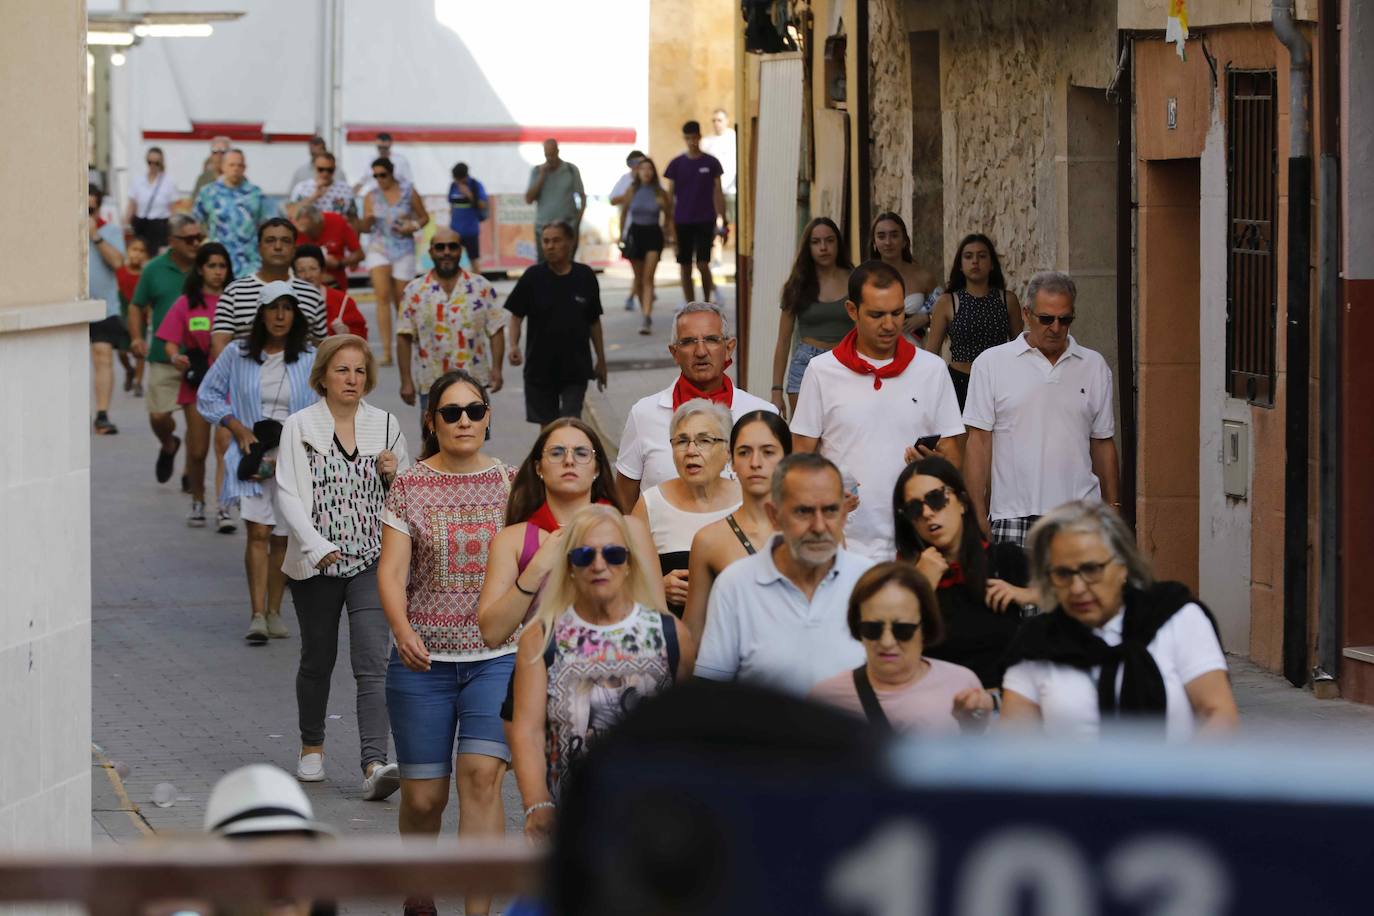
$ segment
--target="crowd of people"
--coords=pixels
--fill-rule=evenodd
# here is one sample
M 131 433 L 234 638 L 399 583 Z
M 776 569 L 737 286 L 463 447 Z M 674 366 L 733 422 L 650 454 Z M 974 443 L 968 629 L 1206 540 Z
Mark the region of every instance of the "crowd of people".
M 961 241 L 944 285 L 913 260 L 906 225 L 894 212 L 873 220 L 865 262 L 851 266 L 840 227 L 821 217 L 806 225 L 781 304 L 770 400 L 736 387 L 728 373 L 737 343 L 724 308 L 693 296 L 693 267 L 710 292 L 710 244 L 726 211 L 719 166 L 689 121 L 686 151 L 659 177 L 652 159 L 635 157 L 623 192 L 627 248 L 644 272 L 633 288 L 649 326 L 656 247 L 676 237 L 687 303 L 672 316 L 669 351 L 680 371 L 672 384 L 635 402 L 614 451 L 580 417 L 587 384 L 608 382 L 597 276 L 574 258 L 580 212 L 542 205 L 549 188 L 577 203 L 581 177 L 551 143 L 530 178 L 543 260 L 523 275 L 503 304 L 484 278 L 459 266 L 487 195 L 465 168 L 452 174 L 464 228 L 440 227 L 429 244 L 434 270 L 415 277 L 413 235 L 429 218 L 398 158 L 378 156 L 360 216 L 331 192 L 345 183 L 322 147 L 295 186 L 292 219 L 256 214 L 239 152 L 223 150 L 224 175 L 201 190 L 194 213 L 166 217 L 167 251 L 143 236 L 146 262 L 98 220 L 100 189 L 90 189 L 92 280 L 123 290 L 122 268 L 137 269 L 124 326 L 117 301 L 90 333 L 98 367 L 122 348 L 146 360 L 144 398 L 159 445 L 156 478 L 169 481 L 180 445 L 173 412 L 184 410 L 191 525 L 206 525 L 206 462 L 214 442 L 218 528 L 232 530 L 235 505 L 245 526 L 250 644 L 290 637 L 282 602 L 289 587 L 299 636 L 297 780 L 326 780 L 326 704 L 345 610 L 360 732 L 357 764 L 367 800 L 401 793 L 400 832 L 434 836 L 455 783 L 463 837 L 503 832 L 502 776 L 514 770 L 530 837 L 550 835 L 569 768 L 636 703 L 688 677 L 751 682 L 847 709 L 883 730 L 941 733 L 1006 727 L 1088 738 L 1120 721 L 1153 723 L 1168 740 L 1235 727 L 1238 717 L 1214 620 L 1183 585 L 1156 581 L 1120 515 L 1111 374 L 1104 359 L 1069 334 L 1079 307 L 1074 279 L 1050 270 L 1028 278 L 1023 301 L 1010 291 L 991 238 L 977 233 Z M 541 428 L 531 450 L 512 465 L 486 450 L 505 364 L 525 370 L 525 418 Z M 366 402 L 391 354 L 388 300 L 394 298 L 401 399 L 419 407 L 420 426 Z M 365 322 L 335 274 L 361 260 L 373 274 L 382 340 L 369 343 Z M 96 374 L 96 432 L 108 423 L 109 388 Z M 375 239 L 364 256 L 351 232 L 360 227 Z M 160 208 L 138 201 L 139 219 L 157 220 Z M 406 912 L 433 912 L 432 901 L 410 899 Z M 153 155 L 145 200 L 157 201 Z M 490 901 L 469 898 L 467 913 L 487 912 Z

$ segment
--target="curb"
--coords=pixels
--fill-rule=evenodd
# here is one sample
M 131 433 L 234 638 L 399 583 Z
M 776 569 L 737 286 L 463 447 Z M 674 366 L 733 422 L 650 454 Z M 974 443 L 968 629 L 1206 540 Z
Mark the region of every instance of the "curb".
M 92 743 L 93 766 L 97 766 L 103 770 L 119 803 L 119 807 L 113 810 L 125 813 L 129 818 L 135 828 L 144 836 L 152 836 L 156 834 L 155 830 L 142 814 L 138 806 L 132 802 L 117 771 L 109 759 L 98 745 Z

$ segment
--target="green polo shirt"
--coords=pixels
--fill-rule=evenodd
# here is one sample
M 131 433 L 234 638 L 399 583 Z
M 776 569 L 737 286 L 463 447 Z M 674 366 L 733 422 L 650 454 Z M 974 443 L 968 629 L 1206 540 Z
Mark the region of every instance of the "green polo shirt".
M 165 252 L 150 260 L 144 267 L 134 292 L 132 303 L 144 309 L 152 308 L 152 315 L 146 326 L 146 339 L 152 339 L 172 305 L 181 296 L 187 273 L 176 266 L 169 252 Z M 150 346 L 147 357 L 148 362 L 169 363 L 164 346 Z

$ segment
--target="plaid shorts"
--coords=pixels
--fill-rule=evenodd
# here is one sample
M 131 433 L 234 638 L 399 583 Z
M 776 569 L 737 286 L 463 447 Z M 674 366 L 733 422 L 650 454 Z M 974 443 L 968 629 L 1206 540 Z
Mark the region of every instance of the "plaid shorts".
M 1028 533 L 1040 516 L 1028 516 L 1019 518 L 999 519 L 991 520 L 991 533 L 993 542 L 1011 542 L 1022 548 L 1026 547 L 1026 541 Z

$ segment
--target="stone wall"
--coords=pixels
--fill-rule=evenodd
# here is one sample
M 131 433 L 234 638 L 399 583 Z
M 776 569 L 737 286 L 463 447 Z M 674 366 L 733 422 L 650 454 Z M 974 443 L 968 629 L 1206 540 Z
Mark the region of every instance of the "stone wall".
M 970 232 L 985 232 L 995 240 L 1010 287 L 1019 292 L 1034 271 L 1063 264 L 1066 253 L 1060 251 L 1059 180 L 1056 157 L 1068 154 L 1056 143 L 1063 111 L 1062 99 L 1069 84 L 1105 88 L 1116 70 L 1116 4 L 1107 0 L 1020 0 L 1016 3 L 958 0 L 905 0 L 905 29 L 940 32 L 944 183 L 944 251 L 942 264 L 930 266 L 944 274 L 960 237 Z
M 700 122 L 704 134 L 711 134 L 711 116 L 715 108 L 724 108 L 736 124 L 740 114 L 734 110 L 735 88 L 734 30 L 740 4 L 732 0 L 652 0 L 650 10 L 649 64 L 649 137 L 640 139 L 639 146 L 655 160 L 661 172 L 672 158 L 682 152 L 681 125 L 692 118 Z
M 869 82 L 871 209 L 873 214 L 886 210 L 894 210 L 901 214 L 908 226 L 912 225 L 913 178 L 912 171 L 912 85 L 909 41 L 900 0 L 867 0 L 869 17 Z M 856 229 L 866 233 L 867 225 Z

